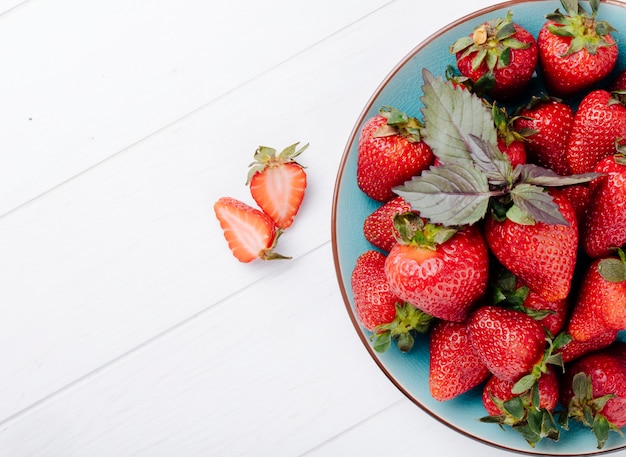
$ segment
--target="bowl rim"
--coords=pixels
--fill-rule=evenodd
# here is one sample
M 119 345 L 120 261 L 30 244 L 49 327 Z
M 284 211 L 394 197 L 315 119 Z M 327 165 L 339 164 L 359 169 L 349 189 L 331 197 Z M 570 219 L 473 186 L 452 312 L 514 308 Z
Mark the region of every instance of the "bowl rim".
M 337 279 L 343 301 L 351 321 L 362 343 L 379 368 L 400 392 L 430 416 L 448 427 L 469 438 L 497 449 L 503 450 L 523 455 L 538 456 L 550 456 L 551 454 L 530 450 L 523 450 L 487 440 L 469 432 L 440 416 L 425 405 L 405 388 L 400 383 L 377 356 L 369 340 L 363 331 L 352 309 L 351 301 L 348 295 L 341 268 L 337 243 L 337 209 L 342 180 L 352 145 L 358 140 L 360 127 L 366 119 L 367 114 L 382 91 L 401 69 L 409 61 L 418 53 L 441 35 L 465 23 L 483 15 L 502 9 L 521 4 L 546 2 L 551 0 L 506 0 L 480 9 L 460 17 L 454 21 L 442 27 L 424 39 L 411 50 L 399 61 L 379 84 L 365 104 L 354 125 L 344 148 L 334 185 L 331 218 L 331 240 L 333 260 Z M 611 454 L 626 449 L 626 444 L 612 449 L 603 449 L 596 452 L 584 454 L 576 453 L 569 453 L 555 454 L 556 457 L 579 457 L 583 455 L 595 456 Z M 626 8 L 626 1 L 618 0 L 599 0 L 604 3 Z

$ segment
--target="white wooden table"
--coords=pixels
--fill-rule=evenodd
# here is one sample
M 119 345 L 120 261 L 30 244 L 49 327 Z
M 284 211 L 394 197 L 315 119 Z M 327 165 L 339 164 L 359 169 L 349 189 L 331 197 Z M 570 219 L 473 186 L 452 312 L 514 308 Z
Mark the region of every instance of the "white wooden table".
M 333 266 L 330 225 L 334 181 L 346 141 L 367 100 L 390 70 L 417 44 L 445 25 L 494 1 L 438 0 L 432 8 L 416 0 L 293 1 L 289 0 L 143 0 L 0 0 L 0 457 L 250 456 L 436 455 L 510 455 L 454 432 L 414 405 L 385 377 L 363 347 L 345 310 Z M 294 256 L 293 260 L 239 264 L 229 252 L 211 206 L 224 194 L 250 202 L 244 178 L 258 144 L 281 148 L 296 141 L 311 143 L 301 158 L 310 179 L 306 197 L 296 222 L 280 240 L 281 252 Z

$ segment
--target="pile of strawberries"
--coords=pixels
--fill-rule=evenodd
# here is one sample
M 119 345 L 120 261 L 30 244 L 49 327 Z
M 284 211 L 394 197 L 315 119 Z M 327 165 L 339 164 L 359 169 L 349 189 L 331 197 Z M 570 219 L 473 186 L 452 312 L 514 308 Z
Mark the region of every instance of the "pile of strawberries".
M 600 1 L 589 1 L 589 12 L 575 0 L 561 0 L 563 9 L 550 14 L 535 38 L 509 15 L 478 25 L 471 34 L 449 45 L 457 64 L 438 78 L 423 69 L 422 120 L 387 106 L 367 121 L 360 132 L 356 175 L 360 190 L 381 204 L 363 223 L 364 237 L 373 245 L 356 260 L 351 279 L 356 317 L 371 334 L 374 348 L 383 352 L 395 343 L 402 352 L 425 349 L 414 346 L 416 333 L 428 334 L 430 345 L 430 394 L 439 401 L 448 400 L 480 387 L 486 414 L 481 420 L 518 430 L 531 446 L 545 438 L 557 441 L 571 419 L 590 427 L 601 449 L 612 432 L 626 425 L 626 346 L 617 336 L 626 326 L 626 148 L 626 74 L 615 67 L 618 54 L 611 25 L 596 18 Z M 546 92 L 528 96 L 534 78 L 541 78 Z

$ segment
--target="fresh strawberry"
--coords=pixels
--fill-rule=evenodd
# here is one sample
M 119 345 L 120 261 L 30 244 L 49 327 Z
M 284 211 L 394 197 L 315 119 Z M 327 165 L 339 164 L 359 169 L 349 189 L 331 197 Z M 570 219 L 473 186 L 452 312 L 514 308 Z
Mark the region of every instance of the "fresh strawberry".
M 609 346 L 616 340 L 618 333 L 615 329 L 601 334 L 587 341 L 580 341 L 572 339 L 565 345 L 554 352 L 560 354 L 564 363 L 568 363 L 581 357 L 586 354 L 602 349 Z
M 366 239 L 374 246 L 388 253 L 397 242 L 398 233 L 394 226 L 394 215 L 411 211 L 411 206 L 401 197 L 397 197 L 382 205 L 367 216 L 363 224 L 363 232 Z
M 591 191 L 590 200 L 581 229 L 582 244 L 586 253 L 590 256 L 596 258 L 608 255 L 620 247 L 626 244 L 626 156 L 620 154 L 602 159 L 595 168 L 596 172 L 605 174 L 592 182 L 590 187 Z
M 564 299 L 552 301 L 547 300 L 536 292 L 532 290 L 507 270 L 503 270 L 493 275 L 494 279 L 490 293 L 493 304 L 521 311 L 538 320 L 551 335 L 557 335 L 562 329 L 569 314 L 569 307 L 568 300 Z
M 297 150 L 297 143 L 286 148 L 277 155 L 275 149 L 262 146 L 257 149 L 254 155 L 254 161 L 250 166 L 247 182 L 250 186 L 250 191 L 253 198 L 262 210 L 271 217 L 275 224 L 283 230 L 291 226 L 303 200 L 307 183 L 306 174 L 303 167 L 294 160 L 307 148 L 308 144 Z
M 520 109 L 518 114 L 515 118 L 514 128 L 526 138 L 526 148 L 528 161 L 551 169 L 560 175 L 569 175 L 569 168 L 566 157 L 567 145 L 574 119 L 573 109 L 567 104 L 557 99 L 541 97 L 534 97 L 527 105 Z
M 597 440 L 598 449 L 602 449 L 612 430 L 622 435 L 620 428 L 626 425 L 626 360 L 619 354 L 623 351 L 611 346 L 602 350 L 586 355 L 566 366 L 566 372 L 561 382 L 560 401 L 567 409 L 567 416 L 581 423 L 592 430 Z M 625 343 L 613 343 L 617 346 L 623 346 Z
M 275 225 L 271 218 L 261 211 L 231 197 L 221 197 L 214 205 L 214 211 L 222 229 L 226 240 L 234 256 L 240 261 L 246 263 L 256 259 L 268 260 L 289 258 L 273 252 L 281 232 Z
M 568 142 L 566 155 L 569 167 L 571 173 L 583 173 L 591 171 L 602 158 L 616 153 L 618 141 L 626 137 L 626 107 L 604 90 L 596 90 L 587 94 L 582 100 L 575 114 L 571 132 Z
M 505 108 L 501 108 L 494 103 L 492 106 L 492 115 L 494 120 L 494 124 L 497 130 L 497 145 L 500 151 L 504 153 L 508 158 L 513 168 L 521 164 L 527 163 L 526 138 L 514 128 L 515 117 L 511 117 Z
M 410 117 L 394 108 L 382 107 L 379 113 L 366 121 L 360 133 L 358 144 L 357 165 L 357 183 L 360 189 L 371 198 L 378 201 L 385 202 L 395 197 L 392 188 L 403 183 L 433 164 L 434 156 L 431 149 L 422 139 L 420 131 L 422 126 L 418 120 Z
M 386 256 L 378 251 L 368 250 L 361 254 L 357 259 L 351 275 L 351 284 L 354 300 L 355 312 L 360 324 L 370 331 L 374 331 L 377 326 L 394 321 L 396 313 L 396 303 L 400 301 L 395 295 L 390 292 L 384 272 L 384 267 Z
M 473 81 L 473 90 L 480 95 L 485 94 L 497 99 L 507 99 L 518 95 L 529 83 L 536 67 L 538 56 L 537 44 L 532 34 L 518 24 L 512 22 L 512 15 L 509 11 L 506 17 L 490 20 L 476 27 L 469 36 L 463 37 L 454 42 L 450 48 L 450 52 L 455 55 L 459 72 Z
M 537 39 L 539 51 L 539 62 L 545 84 L 550 94 L 564 98 L 588 88 L 602 80 L 612 71 L 617 60 L 618 48 L 611 34 L 614 30 L 608 22 L 597 20 L 598 1 L 591 1 L 591 13 L 584 10 L 577 0 L 561 0 L 565 13 L 558 11 L 546 16 L 547 20 L 540 30 Z
M 574 305 L 572 315 L 569 322 L 567 331 L 575 340 L 588 341 L 610 331 L 615 331 L 626 329 L 626 257 L 620 249 L 620 258 L 613 256 L 594 260 L 585 271 L 577 300 Z
M 575 211 L 568 199 L 556 190 L 550 192 L 562 215 L 569 225 L 538 222 L 534 224 L 520 224 L 508 218 L 501 220 L 489 216 L 485 221 L 485 237 L 490 250 L 503 265 L 530 288 L 550 302 L 565 299 L 569 293 L 577 257 L 578 229 Z
M 490 373 L 469 342 L 466 323 L 439 321 L 433 327 L 430 334 L 430 355 L 429 386 L 432 397 L 439 401 L 449 400 L 474 388 L 486 380 Z
M 511 415 L 503 410 L 503 403 L 519 396 L 514 390 L 515 382 L 499 378 L 495 376 L 491 376 L 483 388 L 482 399 L 483 404 L 489 416 Z M 559 382 L 556 373 L 552 368 L 548 367 L 546 373 L 543 373 L 538 380 L 539 405 L 535 405 L 548 411 L 552 412 L 557 405 L 559 398 Z M 531 400 L 529 397 L 523 400 Z
M 392 292 L 400 298 L 428 314 L 441 319 L 459 322 L 464 321 L 475 301 L 485 292 L 488 276 L 488 252 L 481 234 L 475 227 L 468 227 L 458 230 L 427 224 L 419 217 L 411 212 L 395 218 L 396 226 L 402 237 L 390 252 L 385 263 L 385 272 Z
M 355 311 L 359 323 L 373 333 L 374 349 L 379 352 L 385 352 L 393 341 L 397 340 L 398 348 L 403 352 L 407 352 L 412 348 L 414 341 L 413 333 L 423 333 L 427 331 L 432 318 L 410 305 L 402 303 L 390 290 L 384 271 L 386 256 L 379 251 L 368 250 L 358 257 L 351 275 L 351 286 L 353 291 Z
M 517 382 L 524 376 L 532 372 L 533 368 L 542 361 L 546 348 L 546 334 L 542 325 L 536 320 L 522 312 L 491 305 L 486 305 L 478 308 L 471 314 L 468 324 L 469 339 L 476 352 L 492 374 L 502 379 Z
M 578 221 L 579 229 L 582 229 L 585 212 L 590 200 L 590 196 L 591 192 L 588 183 L 583 183 L 564 187 L 561 191 L 568 199 L 574 208 Z
M 559 381 L 554 371 L 549 366 L 546 372 L 541 374 L 535 386 L 522 394 L 515 391 L 515 382 L 501 379 L 495 376 L 490 377 L 483 389 L 482 396 L 483 405 L 489 415 L 480 419 L 483 422 L 509 426 L 514 430 L 518 432 L 533 446 L 545 437 L 558 442 L 560 436 L 560 432 L 552 413 L 557 405 L 559 397 Z

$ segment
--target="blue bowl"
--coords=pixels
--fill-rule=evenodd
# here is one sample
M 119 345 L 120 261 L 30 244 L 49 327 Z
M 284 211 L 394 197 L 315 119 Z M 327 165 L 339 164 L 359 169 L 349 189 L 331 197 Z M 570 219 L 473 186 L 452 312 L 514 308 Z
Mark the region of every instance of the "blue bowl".
M 394 345 L 384 353 L 375 352 L 369 339 L 370 333 L 361 326 L 356 318 L 350 281 L 351 272 L 359 255 L 372 247 L 363 236 L 362 227 L 364 219 L 381 204 L 361 193 L 356 181 L 357 146 L 359 133 L 366 120 L 375 115 L 381 106 L 389 105 L 421 119 L 422 69 L 426 68 L 435 75 L 443 75 L 448 65 L 455 64 L 454 57 L 448 51 L 449 45 L 459 37 L 470 34 L 474 27 L 491 18 L 502 17 L 510 10 L 513 14 L 513 19 L 536 37 L 545 20 L 545 15 L 561 8 L 560 1 L 509 1 L 480 10 L 449 25 L 422 42 L 392 70 L 365 106 L 348 140 L 338 173 L 334 192 L 332 222 L 333 255 L 339 284 L 347 310 L 357 332 L 365 347 L 379 367 L 396 386 L 419 407 L 455 431 L 489 445 L 502 449 L 528 455 L 554 455 L 563 456 L 598 455 L 626 449 L 626 439 L 613 432 L 601 451 L 597 449 L 597 442 L 590 430 L 570 421 L 570 431 L 563 431 L 558 442 L 544 439 L 533 448 L 516 432 L 476 420 L 486 414 L 481 401 L 481 390 L 477 388 L 450 401 L 440 402 L 430 396 L 428 384 L 429 358 L 427 335 L 417 340 L 411 353 L 401 353 Z M 610 0 L 600 5 L 599 18 L 609 20 L 614 27 L 623 33 L 613 34 L 619 46 L 620 56 L 615 72 L 626 68 L 626 4 Z M 541 81 L 536 80 L 532 89 L 536 94 L 542 91 Z M 621 332 L 619 338 L 626 341 L 625 332 Z

